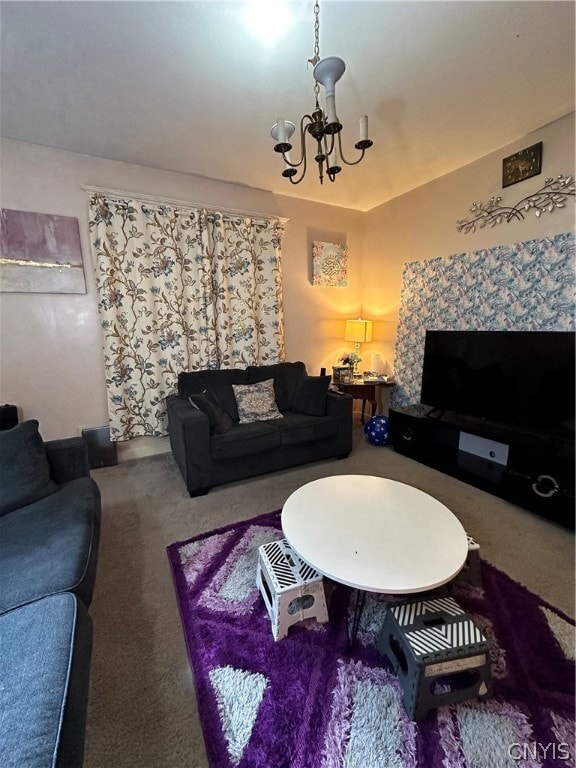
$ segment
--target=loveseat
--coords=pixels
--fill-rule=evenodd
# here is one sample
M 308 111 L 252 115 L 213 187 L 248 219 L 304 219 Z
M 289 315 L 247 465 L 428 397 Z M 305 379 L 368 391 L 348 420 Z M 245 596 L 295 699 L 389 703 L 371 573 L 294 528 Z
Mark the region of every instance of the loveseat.
M 345 458 L 352 450 L 352 397 L 329 390 L 330 376 L 309 376 L 303 362 L 286 362 L 272 365 L 250 366 L 244 369 L 221 369 L 179 373 L 177 393 L 167 397 L 167 408 L 171 449 L 191 497 L 207 493 L 211 487 L 302 464 L 334 457 Z
M 0 733 L 0 765 L 5 768 L 78 768 L 82 766 L 92 644 L 92 624 L 88 611 L 94 587 L 99 540 L 101 505 L 99 488 L 90 477 L 85 448 L 82 437 L 43 442 L 35 419 L 0 432 Z

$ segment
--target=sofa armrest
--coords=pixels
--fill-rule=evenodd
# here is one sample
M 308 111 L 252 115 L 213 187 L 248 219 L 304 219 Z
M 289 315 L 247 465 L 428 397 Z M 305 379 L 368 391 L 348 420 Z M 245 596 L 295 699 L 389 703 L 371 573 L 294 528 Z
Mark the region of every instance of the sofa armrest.
M 0 656 L 0 676 L 2 680 L 2 738 L 0 742 L 0 764 L 6 768 L 17 766 L 46 766 L 80 768 L 83 764 L 86 718 L 89 690 L 90 663 L 92 652 L 92 622 L 86 608 L 78 598 L 68 592 L 43 597 L 0 615 L 0 634 L 2 638 L 2 652 Z
M 60 485 L 66 482 L 82 477 L 89 476 L 89 469 L 86 445 L 82 437 L 73 437 L 50 441 L 46 441 L 44 445 L 50 466 L 51 479 Z
M 166 399 L 170 442 L 172 453 L 186 483 L 187 488 L 191 495 L 206 492 L 212 486 L 212 480 L 210 444 L 211 437 L 208 416 L 203 412 L 193 407 L 187 399 L 177 395 L 169 395 Z
M 336 419 L 338 431 L 338 456 L 345 456 L 349 454 L 352 449 L 353 397 L 347 394 L 328 391 L 326 397 L 326 414 Z

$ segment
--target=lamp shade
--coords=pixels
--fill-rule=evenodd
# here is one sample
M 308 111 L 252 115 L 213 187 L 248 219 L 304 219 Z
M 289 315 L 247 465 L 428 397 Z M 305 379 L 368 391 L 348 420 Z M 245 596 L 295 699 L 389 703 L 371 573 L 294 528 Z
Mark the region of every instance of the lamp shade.
M 334 94 L 335 88 L 335 83 L 341 78 L 345 71 L 345 63 L 340 57 L 330 56 L 324 58 L 317 63 L 314 68 L 313 73 L 315 80 L 324 86 L 327 94 Z
M 273 125 L 270 133 L 274 141 L 282 143 L 289 142 L 295 130 L 295 125 L 290 121 L 278 118 L 277 122 Z
M 358 319 L 346 321 L 344 340 L 355 342 L 368 342 L 372 341 L 372 321 L 358 318 Z

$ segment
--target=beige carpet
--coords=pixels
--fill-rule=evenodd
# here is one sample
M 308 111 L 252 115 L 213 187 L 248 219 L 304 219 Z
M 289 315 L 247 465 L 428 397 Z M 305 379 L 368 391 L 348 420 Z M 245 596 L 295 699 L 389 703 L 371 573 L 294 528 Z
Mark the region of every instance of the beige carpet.
M 190 500 L 182 478 L 170 454 L 134 460 L 92 472 L 103 494 L 103 521 L 96 589 L 91 609 L 94 626 L 94 643 L 84 768 L 208 768 L 197 712 L 195 695 L 165 550 L 166 545 L 241 519 L 246 519 L 281 507 L 288 495 L 303 484 L 317 478 L 337 474 L 373 474 L 405 482 L 432 494 L 452 510 L 481 545 L 481 556 L 566 613 L 574 615 L 574 537 L 571 532 L 515 506 L 395 453 L 392 449 L 369 446 L 357 426 L 353 453 L 347 460 L 322 462 L 214 489 L 207 496 Z

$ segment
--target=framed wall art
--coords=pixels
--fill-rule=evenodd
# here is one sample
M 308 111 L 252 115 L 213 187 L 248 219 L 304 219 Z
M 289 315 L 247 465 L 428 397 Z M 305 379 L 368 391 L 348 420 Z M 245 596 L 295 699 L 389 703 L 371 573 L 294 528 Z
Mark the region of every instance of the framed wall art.
M 72 293 L 85 294 L 86 288 L 78 222 L 76 218 L 6 209 L 0 209 L 0 292 Z
M 346 246 L 340 244 L 321 242 L 314 242 L 312 256 L 312 284 L 318 286 L 347 287 L 348 252 Z

